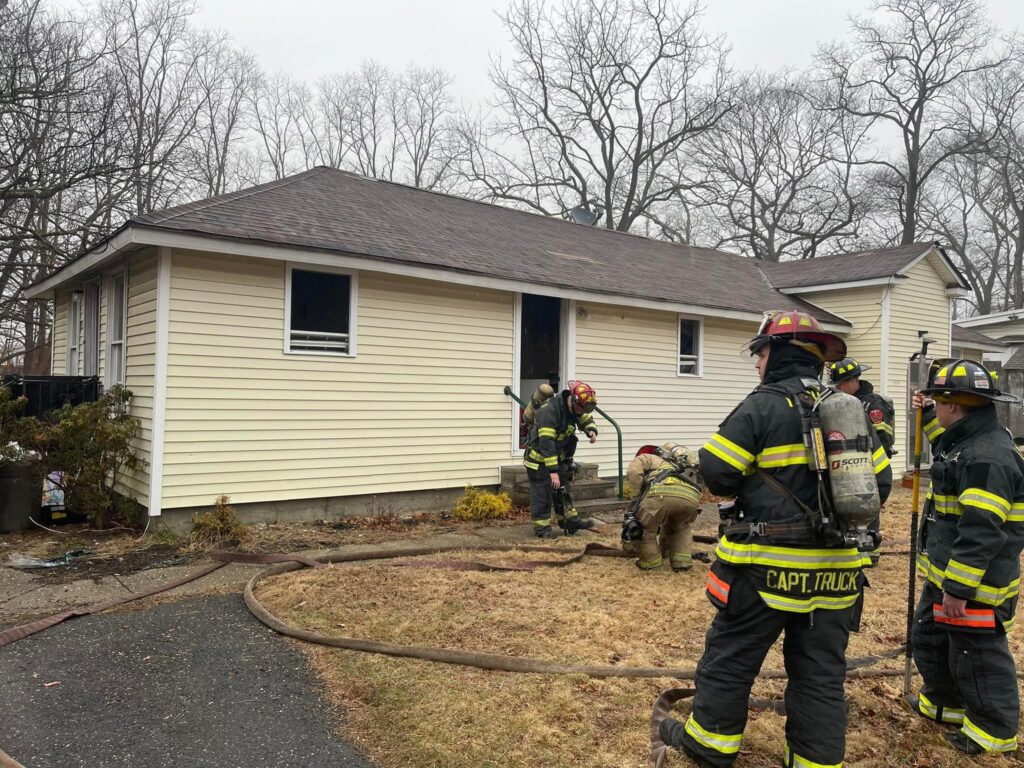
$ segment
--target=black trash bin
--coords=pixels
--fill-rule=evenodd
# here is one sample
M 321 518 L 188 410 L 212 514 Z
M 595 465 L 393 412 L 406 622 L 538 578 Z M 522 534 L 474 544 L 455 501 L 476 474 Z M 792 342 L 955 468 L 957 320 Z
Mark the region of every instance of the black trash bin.
M 0 533 L 8 533 L 27 529 L 31 527 L 30 516 L 37 513 L 40 508 L 42 495 L 42 471 L 36 463 L 15 463 L 13 464 L 0 464 Z

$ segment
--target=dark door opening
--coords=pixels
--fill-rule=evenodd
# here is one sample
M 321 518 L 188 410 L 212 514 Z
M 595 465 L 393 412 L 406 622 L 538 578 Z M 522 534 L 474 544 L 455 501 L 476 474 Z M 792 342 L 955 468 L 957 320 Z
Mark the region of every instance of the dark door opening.
M 528 399 L 540 384 L 549 383 L 557 392 L 563 384 L 561 371 L 562 349 L 562 299 L 529 294 L 523 294 L 521 305 L 519 393 L 524 400 Z M 521 443 L 525 440 L 520 413 Z

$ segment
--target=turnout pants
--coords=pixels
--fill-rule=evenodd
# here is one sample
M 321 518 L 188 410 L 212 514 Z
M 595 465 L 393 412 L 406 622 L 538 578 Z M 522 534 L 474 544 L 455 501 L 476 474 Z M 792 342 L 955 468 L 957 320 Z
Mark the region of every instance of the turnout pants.
M 564 526 L 565 521 L 579 516 L 578 512 L 572 504 L 566 473 L 559 468 L 558 473 L 563 492 L 557 495 L 551 485 L 550 475 L 547 471 L 526 469 L 530 484 L 530 510 L 533 527 L 535 531 L 539 528 L 550 527 L 552 512 L 553 508 L 559 525 Z
M 934 618 L 934 606 L 942 603 L 942 591 L 930 582 L 925 584 L 916 610 L 913 637 L 913 657 L 924 682 L 918 700 L 921 715 L 941 723 L 960 725 L 963 733 L 988 751 L 1006 752 L 1016 750 L 1019 715 L 1019 699 L 1014 658 L 1009 650 L 1006 635 L 997 621 L 996 630 L 978 631 L 963 630 L 937 623 Z
M 719 610 L 706 636 L 705 650 L 696 670 L 696 694 L 691 715 L 685 727 L 687 748 L 711 765 L 723 768 L 732 764 L 739 752 L 747 718 L 749 692 L 767 653 L 780 634 L 784 633 L 783 650 L 788 680 L 785 696 L 787 714 L 784 765 L 788 768 L 831 768 L 842 763 L 845 751 L 846 710 L 844 696 L 847 645 L 860 605 L 840 610 L 817 610 L 806 615 L 768 608 L 757 593 L 754 578 L 741 567 L 732 582 L 726 607 Z
M 673 568 L 689 567 L 692 563 L 692 524 L 699 513 L 699 505 L 678 497 L 649 495 L 642 500 L 636 519 L 645 529 L 641 540 L 627 543 L 623 549 L 634 554 L 639 554 L 639 565 L 643 568 L 658 568 L 665 558 L 669 558 Z

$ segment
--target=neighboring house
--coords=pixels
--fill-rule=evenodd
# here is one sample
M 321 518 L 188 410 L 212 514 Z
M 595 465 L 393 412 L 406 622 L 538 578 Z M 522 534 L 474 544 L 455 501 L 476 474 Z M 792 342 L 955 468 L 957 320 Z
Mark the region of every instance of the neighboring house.
M 964 331 L 995 339 L 1000 348 L 985 351 L 985 360 L 1000 370 L 1000 387 L 1024 400 L 1024 308 L 957 320 L 954 327 L 956 334 Z M 1008 404 L 999 406 L 1001 421 L 1017 436 L 1024 436 L 1024 411 L 1020 405 Z
M 397 507 L 446 502 L 465 485 L 495 486 L 501 465 L 518 464 L 518 407 L 501 392 L 507 384 L 525 397 L 538 380 L 579 378 L 595 385 L 601 406 L 622 426 L 627 459 L 644 443 L 675 440 L 697 448 L 757 381 L 752 360 L 743 349 L 766 309 L 800 308 L 849 338 L 851 354 L 876 366 L 878 388 L 892 392 L 902 413 L 907 357 L 917 346 L 917 328 L 935 336 L 934 353 L 948 353 L 951 295 L 967 288 L 940 248 L 927 244 L 782 265 L 767 265 L 741 256 L 594 228 L 322 168 L 250 189 L 135 218 L 93 249 L 26 291 L 29 297 L 54 300 L 53 373 L 97 372 L 108 385 L 123 382 L 134 392 L 132 409 L 144 424 L 139 449 L 149 468 L 126 479 L 123 488 L 151 512 L 180 519 L 225 493 L 252 517 L 324 517 L 364 508 L 375 494 L 393 494 Z M 599 418 L 603 436 L 596 446 L 581 445 L 581 457 L 616 473 L 615 433 Z
M 1008 345 L 971 328 L 964 327 L 955 321 L 952 328 L 952 344 L 951 357 L 982 361 L 1002 357 L 1008 349 Z

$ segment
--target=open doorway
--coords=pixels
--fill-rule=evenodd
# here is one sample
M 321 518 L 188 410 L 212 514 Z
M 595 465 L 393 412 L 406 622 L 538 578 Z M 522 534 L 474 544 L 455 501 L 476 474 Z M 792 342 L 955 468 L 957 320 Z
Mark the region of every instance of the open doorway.
M 565 385 L 563 368 L 564 354 L 563 324 L 564 304 L 563 299 L 523 293 L 521 297 L 519 352 L 518 394 L 526 401 L 540 384 L 548 383 L 557 391 Z M 525 443 L 525 431 L 520 410 L 519 427 L 521 448 Z

